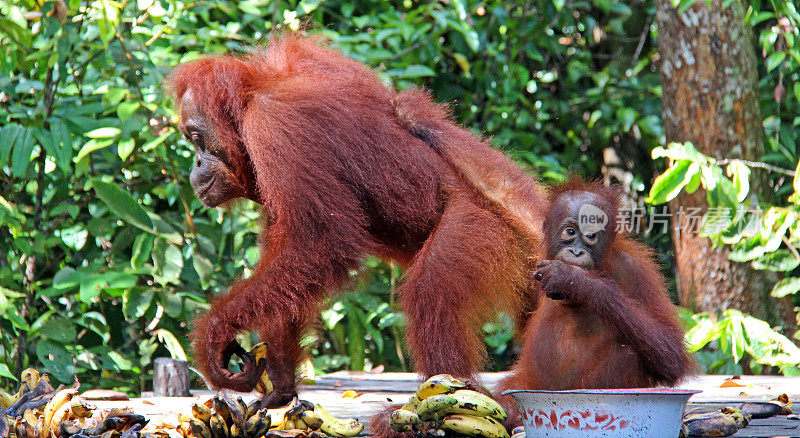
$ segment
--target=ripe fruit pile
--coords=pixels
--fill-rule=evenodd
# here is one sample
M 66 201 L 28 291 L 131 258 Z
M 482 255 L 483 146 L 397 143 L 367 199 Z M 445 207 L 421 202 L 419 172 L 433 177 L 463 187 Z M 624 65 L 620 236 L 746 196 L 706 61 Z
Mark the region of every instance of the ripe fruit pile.
M 0 416 L 0 437 L 10 436 L 14 438 L 66 438 L 75 436 L 82 438 L 94 437 L 111 438 L 137 438 L 141 430 L 147 423 L 144 417 L 130 412 L 114 409 L 102 416 L 94 416 L 95 407 L 91 405 L 78 394 L 78 384 L 72 387 L 53 389 L 47 375 L 41 375 L 37 370 L 30 368 L 22 372 L 22 383 L 17 393 L 12 396 L 0 391 L 0 404 L 5 410 Z
M 205 403 L 192 405 L 192 415 L 179 418 L 181 425 L 178 429 L 185 438 L 257 438 L 263 436 L 270 438 L 294 438 L 351 437 L 360 434 L 364 429 L 364 424 L 354 419 L 340 419 L 332 416 L 319 405 L 295 398 L 287 407 L 276 409 L 259 408 L 258 398 L 248 405 L 240 398 L 235 400 L 223 392 Z
M 467 389 L 465 383 L 447 374 L 432 376 L 421 385 L 407 403 L 392 413 L 389 421 L 393 430 L 400 432 L 406 431 L 425 432 L 434 436 L 444 436 L 447 432 L 473 437 L 498 438 L 508 438 L 508 432 L 500 422 L 508 418 L 502 407 L 490 397 L 479 392 Z M 438 429 L 444 432 L 437 433 Z

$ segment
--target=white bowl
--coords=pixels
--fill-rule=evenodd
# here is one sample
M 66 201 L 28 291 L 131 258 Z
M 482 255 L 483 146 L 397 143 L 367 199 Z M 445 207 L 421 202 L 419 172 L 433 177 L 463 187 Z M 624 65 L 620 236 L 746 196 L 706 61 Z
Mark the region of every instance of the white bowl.
M 678 437 L 686 403 L 691 396 L 702 391 L 650 388 L 636 388 L 634 389 L 606 389 L 555 391 L 533 390 L 505 391 L 503 395 L 512 395 L 519 406 L 527 438 L 544 437 L 591 437 L 674 438 Z

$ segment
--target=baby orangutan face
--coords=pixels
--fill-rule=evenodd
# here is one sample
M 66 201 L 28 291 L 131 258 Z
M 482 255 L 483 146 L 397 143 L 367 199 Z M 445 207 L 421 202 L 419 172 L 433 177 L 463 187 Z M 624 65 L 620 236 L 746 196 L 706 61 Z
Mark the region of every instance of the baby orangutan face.
M 603 261 L 611 236 L 610 230 L 612 219 L 609 213 L 608 202 L 594 192 L 568 191 L 556 198 L 551 208 L 550 226 L 546 231 L 546 240 L 548 244 L 548 259 L 560 261 L 587 269 L 597 269 L 602 267 Z

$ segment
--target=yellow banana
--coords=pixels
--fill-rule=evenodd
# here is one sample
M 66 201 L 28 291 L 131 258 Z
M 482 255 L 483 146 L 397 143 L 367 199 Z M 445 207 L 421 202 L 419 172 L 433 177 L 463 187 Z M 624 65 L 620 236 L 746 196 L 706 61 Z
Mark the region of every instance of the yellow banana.
M 264 395 L 269 394 L 273 391 L 274 387 L 269 376 L 267 371 L 265 370 L 255 388 L 256 391 Z M 250 351 L 256 361 L 256 365 L 261 360 L 266 360 L 267 347 L 266 343 L 259 343 L 253 347 Z
M 210 408 L 209 408 L 203 404 L 196 403 L 192 405 L 192 413 L 193 417 L 200 420 L 205 423 L 208 423 L 210 418 L 213 414 Z
M 295 419 L 294 418 L 295 427 L 296 429 L 305 430 L 309 430 L 311 429 L 307 423 L 300 418 L 299 417 Z
M 226 424 L 230 424 L 231 414 L 231 408 L 228 403 L 224 400 L 218 395 L 213 398 L 213 408 L 216 414 L 220 415 Z
M 47 404 L 44 409 L 45 424 L 53 431 L 53 418 L 56 412 L 63 406 L 71 402 L 78 392 L 77 388 L 72 387 L 63 389 L 57 392 Z M 54 425 L 57 432 L 58 423 Z
M 224 419 L 219 413 L 216 413 L 210 417 L 209 428 L 211 432 L 212 438 L 228 438 L 228 428 Z
M 241 428 L 236 424 L 232 424 L 230 427 L 230 432 L 229 436 L 232 438 L 243 438 L 245 437 L 243 429 Z
M 445 430 L 448 430 L 457 434 L 474 437 L 491 438 L 508 438 L 509 436 L 505 427 L 498 421 L 490 417 L 480 417 L 469 415 L 455 414 L 446 416 L 442 419 L 440 427 Z
M 439 394 L 430 396 L 422 400 L 416 411 L 419 418 L 426 421 L 436 419 L 437 415 L 442 413 L 447 409 L 457 404 L 458 400 L 453 396 L 449 394 Z
M 37 369 L 32 368 L 28 368 L 21 373 L 21 379 L 24 384 L 27 385 L 27 390 L 29 391 L 34 389 L 40 378 L 40 374 Z
M 78 397 L 72 400 L 70 408 L 72 414 L 79 418 L 87 418 L 91 417 L 94 409 L 97 407 L 88 403 L 81 397 Z
M 360 434 L 364 429 L 364 424 L 359 422 L 355 419 L 340 419 L 333 416 L 323 409 L 320 404 L 315 404 L 314 412 L 323 420 L 323 422 L 320 427 L 321 432 L 333 437 L 351 437 Z
M 45 415 L 45 423 L 53 434 L 57 436 L 57 435 L 61 422 L 69 419 L 69 415 L 71 412 L 71 403 L 63 402 L 61 406 L 57 408 L 49 418 Z
M 208 426 L 204 422 L 197 418 L 193 417 L 187 417 L 188 422 L 189 426 L 189 430 L 192 436 L 196 438 L 212 438 L 212 434 Z
M 46 426 L 44 418 L 45 417 L 39 416 L 38 420 L 34 428 L 34 435 L 38 438 L 50 438 L 50 429 Z
M 465 383 L 448 374 L 439 374 L 431 377 L 418 387 L 416 395 L 420 401 L 434 395 L 449 393 L 457 389 L 461 389 L 466 387 Z
M 507 415 L 500 404 L 490 397 L 477 391 L 462 389 L 454 392 L 451 396 L 457 400 L 456 404 L 443 410 L 445 413 L 473 415 L 478 416 L 490 416 L 502 421 L 506 419 Z
M 410 397 L 408 402 L 401 407 L 401 409 L 404 409 L 410 411 L 415 412 L 419 405 L 420 401 L 416 394 L 415 394 Z
M 250 437 L 259 437 L 268 431 L 271 425 L 271 416 L 267 413 L 267 409 L 265 408 L 259 410 L 253 415 L 249 417 L 245 424 L 245 432 Z
M 13 404 L 21 397 L 21 393 L 17 393 L 12 395 L 7 393 L 0 388 L 0 406 L 4 410 L 11 406 Z
M 310 427 L 308 428 L 315 430 L 320 428 L 323 422 L 322 418 L 318 414 L 312 410 L 306 410 L 298 414 L 299 418 L 305 423 Z
M 30 426 L 34 426 L 38 421 L 38 415 L 35 410 L 27 409 L 23 414 L 23 420 L 27 422 Z
M 422 423 L 418 415 L 414 412 L 404 409 L 397 409 L 391 414 L 389 422 L 391 427 L 394 431 L 401 432 L 419 428 Z
M 222 392 L 215 397 L 215 403 L 214 408 L 217 409 L 216 401 L 218 400 L 225 405 L 228 413 L 227 416 L 223 414 L 228 425 L 237 424 L 240 428 L 243 427 L 245 420 L 245 411 L 240 403 L 234 399 L 226 392 Z

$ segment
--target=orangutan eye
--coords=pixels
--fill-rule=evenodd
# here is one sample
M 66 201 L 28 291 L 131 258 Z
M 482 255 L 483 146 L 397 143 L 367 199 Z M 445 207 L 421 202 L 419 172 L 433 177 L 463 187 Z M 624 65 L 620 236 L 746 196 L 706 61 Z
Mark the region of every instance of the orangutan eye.
M 197 131 L 193 131 L 188 135 L 190 136 L 190 140 L 193 145 L 202 151 L 205 151 L 205 146 L 203 136 Z
M 576 233 L 575 229 L 571 227 L 566 227 L 562 232 L 562 238 L 567 239 L 574 237 Z
M 586 242 L 591 244 L 596 242 L 597 237 L 597 233 L 589 233 L 584 235 L 584 239 Z

